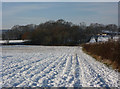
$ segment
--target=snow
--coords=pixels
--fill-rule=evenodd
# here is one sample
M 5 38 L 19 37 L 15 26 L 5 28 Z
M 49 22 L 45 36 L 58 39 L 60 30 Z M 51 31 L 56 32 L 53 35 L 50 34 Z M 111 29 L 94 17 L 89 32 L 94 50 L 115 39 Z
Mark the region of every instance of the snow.
M 9 43 L 21 43 L 29 40 L 9 40 Z M 0 40 L 0 44 L 3 43 L 7 43 L 7 40 Z
M 109 41 L 110 38 L 111 40 L 111 37 L 109 36 L 99 36 L 98 38 L 98 42 L 104 42 Z M 90 41 L 88 42 L 91 43 L 95 43 L 96 42 L 94 37 L 91 37 Z M 120 36 L 113 36 L 113 40 L 116 41 L 120 38 Z
M 116 41 L 120 39 L 120 36 L 115 36 L 112 38 Z
M 101 36 L 99 37 L 98 38 L 98 42 L 104 42 L 109 40 L 110 38 L 110 36 L 103 36 L 105 37 Z
M 89 42 L 91 43 L 95 43 L 96 41 L 94 37 L 92 37 Z
M 2 88 L 2 60 L 0 59 L 0 89 Z M 2 57 L 2 47 L 0 47 L 0 58 L 3 58 Z
M 119 73 L 107 67 L 103 64 L 97 61 L 93 58 L 83 52 L 81 47 L 75 47 L 55 46 L 22 46 L 18 45 L 20 46 L 2 46 L 2 59 L 3 65 L 2 72 L 0 70 L 0 74 L 2 73 L 3 81 L 3 82 L 2 86 L 5 87 L 31 87 L 118 87 L 118 75 Z

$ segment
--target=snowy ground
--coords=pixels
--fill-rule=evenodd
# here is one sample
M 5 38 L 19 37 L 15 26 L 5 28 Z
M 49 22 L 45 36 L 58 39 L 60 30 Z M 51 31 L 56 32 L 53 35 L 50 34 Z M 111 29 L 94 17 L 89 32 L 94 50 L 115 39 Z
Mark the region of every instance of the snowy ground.
M 1 89 L 2 85 L 2 73 L 1 75 L 2 71 L 2 54 L 1 50 L 2 52 L 2 47 L 0 45 L 0 89 Z
M 13 86 L 20 87 L 26 86 L 27 88 L 28 86 L 35 87 L 39 86 L 40 87 L 66 87 L 117 87 L 118 85 L 118 73 L 112 70 L 113 69 L 108 69 L 106 66 L 101 63 L 97 62 L 96 60 L 84 53 L 83 52 L 81 48 L 82 47 L 62 47 L 64 46 L 59 47 L 53 46 L 54 47 L 46 46 L 3 46 L 2 54 L 3 74 L 0 70 L 0 73 L 2 73 L 3 81 L 3 87 L 9 87 Z
M 4 40 L 0 40 L 0 44 L 9 42 L 10 43 L 22 43 L 27 41 L 29 40 L 8 40 L 10 41 Z

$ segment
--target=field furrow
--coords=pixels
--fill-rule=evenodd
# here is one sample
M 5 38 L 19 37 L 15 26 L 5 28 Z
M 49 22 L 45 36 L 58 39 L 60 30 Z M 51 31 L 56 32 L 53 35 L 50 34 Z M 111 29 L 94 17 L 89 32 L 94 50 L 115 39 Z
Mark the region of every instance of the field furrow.
M 0 71 L 2 74 L 3 84 L 2 82 L 3 87 L 30 87 L 28 86 L 33 87 L 117 87 L 119 82 L 118 77 L 119 73 L 107 67 L 103 64 L 97 61 L 93 58 L 83 52 L 81 47 L 74 47 L 54 46 L 17 46 L 5 46 L 3 47 L 2 56 L 2 71 Z

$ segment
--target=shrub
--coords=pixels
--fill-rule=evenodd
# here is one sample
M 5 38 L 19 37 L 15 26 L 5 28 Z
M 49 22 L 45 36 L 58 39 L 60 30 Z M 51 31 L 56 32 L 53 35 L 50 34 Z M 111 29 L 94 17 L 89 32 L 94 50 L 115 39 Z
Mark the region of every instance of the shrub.
M 118 69 L 120 72 L 120 41 L 109 41 L 107 42 L 96 43 L 88 44 L 84 44 L 83 46 L 83 50 L 84 50 L 89 53 L 89 54 L 93 56 L 93 54 L 96 59 L 101 61 L 106 64 L 111 66 L 115 69 Z

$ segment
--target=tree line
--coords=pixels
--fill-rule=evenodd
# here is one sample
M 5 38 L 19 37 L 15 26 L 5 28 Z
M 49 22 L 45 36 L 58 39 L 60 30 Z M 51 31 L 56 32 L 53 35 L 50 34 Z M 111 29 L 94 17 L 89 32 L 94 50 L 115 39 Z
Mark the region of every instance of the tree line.
M 92 36 L 94 36 L 100 33 L 102 33 L 102 30 L 116 31 L 120 31 L 120 29 L 114 24 L 105 25 L 96 23 L 93 23 L 88 26 L 83 22 L 78 25 L 74 24 L 71 22 L 66 21 L 62 19 L 58 19 L 60 20 L 54 21 L 51 20 L 44 23 L 42 23 L 38 25 L 31 24 L 23 26 L 16 25 L 11 28 L 12 29 L 2 34 L 3 41 L 4 40 L 29 40 L 28 44 L 29 42 L 30 44 L 43 45 L 76 45 L 88 42 Z

